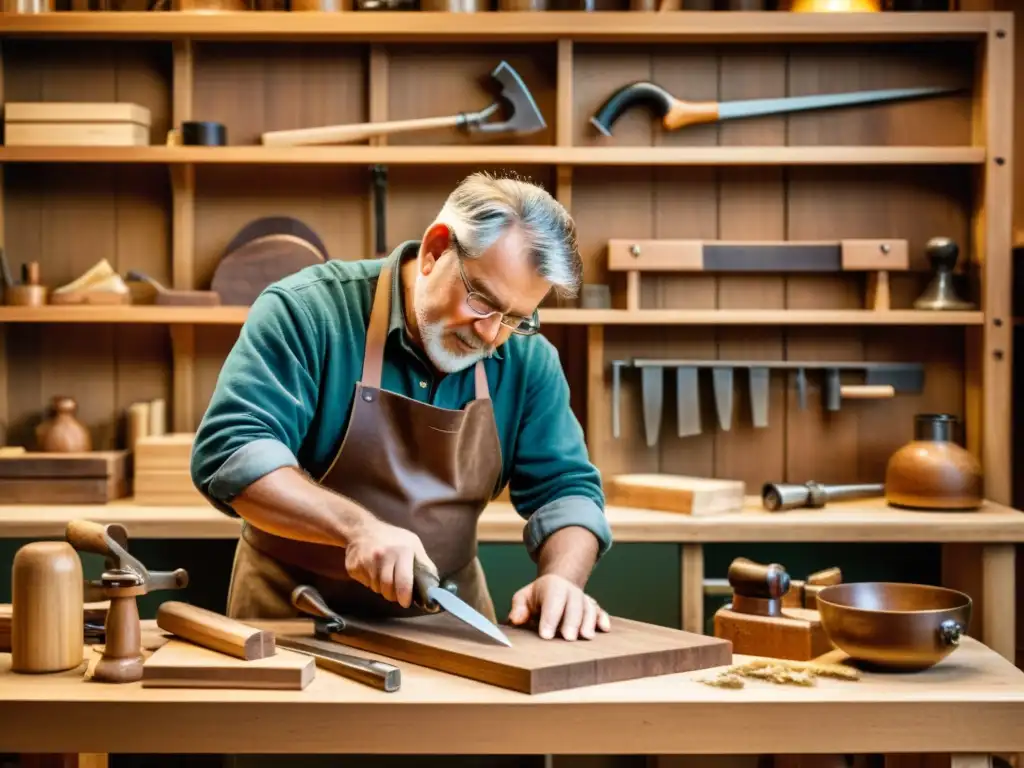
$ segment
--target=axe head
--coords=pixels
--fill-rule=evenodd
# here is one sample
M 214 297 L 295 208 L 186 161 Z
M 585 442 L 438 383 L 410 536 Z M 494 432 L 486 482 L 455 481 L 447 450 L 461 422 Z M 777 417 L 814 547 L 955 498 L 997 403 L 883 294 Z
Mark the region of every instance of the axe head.
M 504 132 L 521 135 L 533 133 L 546 128 L 546 123 L 535 101 L 518 73 L 507 62 L 501 61 L 490 74 L 500 88 L 498 98 L 506 104 L 508 117 L 503 121 L 486 122 L 487 118 L 497 111 L 500 104 L 496 103 L 481 111 L 467 116 L 466 123 L 471 130 L 490 133 Z

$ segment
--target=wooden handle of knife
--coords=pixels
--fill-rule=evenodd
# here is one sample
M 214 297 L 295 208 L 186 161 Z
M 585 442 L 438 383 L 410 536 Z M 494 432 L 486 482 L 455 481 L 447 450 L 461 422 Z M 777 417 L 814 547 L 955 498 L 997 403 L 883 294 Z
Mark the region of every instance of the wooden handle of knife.
M 429 589 L 439 586 L 440 582 L 438 575 L 417 558 L 413 565 L 413 576 L 414 580 L 413 591 L 413 603 L 428 612 L 437 612 L 441 608 L 428 594 Z
M 158 608 L 156 620 L 157 626 L 168 632 L 198 645 L 246 660 L 259 659 L 274 655 L 276 651 L 274 636 L 272 632 L 255 628 L 231 618 L 200 607 L 179 601 L 166 601 Z

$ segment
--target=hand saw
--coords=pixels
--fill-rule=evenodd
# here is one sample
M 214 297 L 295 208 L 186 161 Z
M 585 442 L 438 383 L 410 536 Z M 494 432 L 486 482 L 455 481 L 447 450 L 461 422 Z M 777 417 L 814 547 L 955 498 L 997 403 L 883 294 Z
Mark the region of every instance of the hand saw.
M 733 119 L 890 101 L 957 92 L 962 88 L 923 87 L 875 90 L 841 93 L 717 102 L 713 101 L 685 101 L 677 98 L 663 87 L 647 80 L 631 83 L 616 90 L 603 104 L 589 121 L 603 134 L 610 137 L 613 124 L 627 111 L 638 105 L 646 105 L 654 111 L 661 120 L 664 130 L 673 131 L 692 125 Z

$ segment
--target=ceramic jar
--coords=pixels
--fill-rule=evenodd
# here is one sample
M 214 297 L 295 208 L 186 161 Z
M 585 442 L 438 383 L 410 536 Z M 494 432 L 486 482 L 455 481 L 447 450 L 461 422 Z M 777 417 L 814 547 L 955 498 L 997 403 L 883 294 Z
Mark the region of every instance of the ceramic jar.
M 40 451 L 58 453 L 88 452 L 92 449 L 90 433 L 76 417 L 77 403 L 71 397 L 55 396 L 52 403 L 53 414 L 36 428 L 36 436 Z

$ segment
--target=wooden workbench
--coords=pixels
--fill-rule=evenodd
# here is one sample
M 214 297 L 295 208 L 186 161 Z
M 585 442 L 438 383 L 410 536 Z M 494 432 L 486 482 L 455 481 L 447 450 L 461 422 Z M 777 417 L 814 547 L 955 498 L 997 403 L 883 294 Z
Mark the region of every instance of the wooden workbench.
M 616 543 L 677 543 L 681 549 L 681 612 L 683 628 L 700 633 L 703 628 L 704 543 L 745 542 L 937 543 L 953 554 L 967 547 L 981 547 L 981 582 L 976 591 L 978 607 L 973 633 L 1010 661 L 1015 658 L 1015 545 L 1024 541 L 1024 511 L 988 502 L 979 511 L 960 513 L 928 513 L 890 509 L 879 499 L 839 502 L 820 510 L 795 510 L 782 513 L 765 513 L 758 497 L 749 497 L 743 513 L 710 517 L 696 517 L 644 509 L 610 506 L 606 510 Z M 230 539 L 238 537 L 241 523 L 210 506 L 138 506 L 130 498 L 105 505 L 0 505 L 0 538 L 62 537 L 67 521 L 76 518 L 125 524 L 132 538 L 181 539 Z M 509 503 L 495 501 L 484 511 L 477 531 L 481 542 L 521 542 L 523 522 Z M 1000 605 L 999 611 L 984 611 L 985 603 Z
M 387 694 L 317 669 L 314 681 L 303 691 L 143 689 L 139 683 L 116 685 L 84 681 L 84 663 L 78 670 L 50 675 L 11 674 L 9 653 L 0 656 L 0 748 L 17 752 L 114 753 L 308 753 L 537 754 L 779 754 L 954 753 L 960 755 L 1024 752 L 1024 673 L 978 641 L 967 638 L 946 660 L 924 673 L 903 675 L 865 674 L 860 681 L 819 680 L 815 688 L 801 688 L 750 681 L 742 691 L 713 688 L 696 682 L 710 671 L 678 674 L 530 696 L 400 662 L 402 690 Z M 952 768 L 968 762 L 957 757 Z

